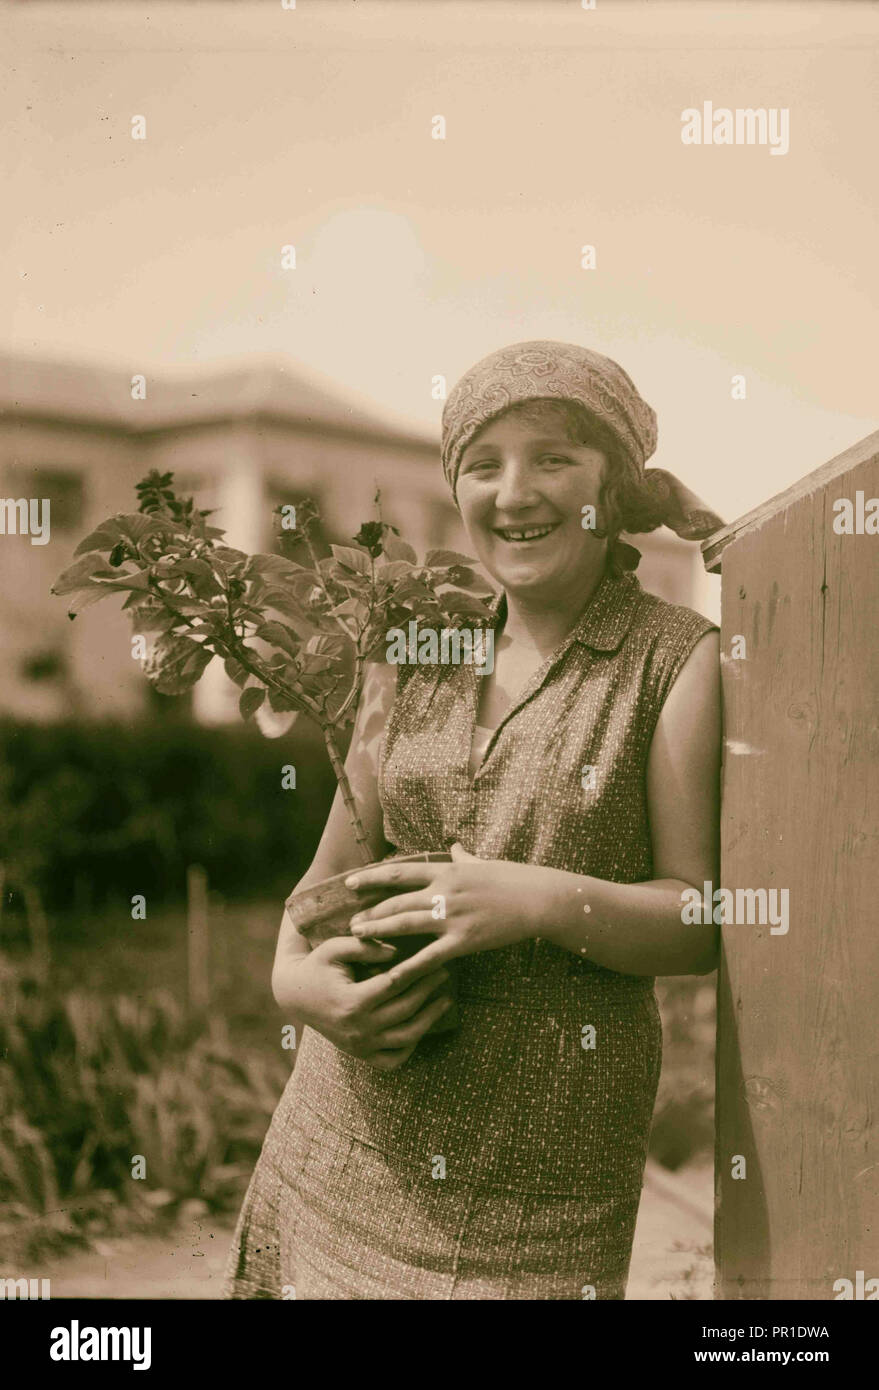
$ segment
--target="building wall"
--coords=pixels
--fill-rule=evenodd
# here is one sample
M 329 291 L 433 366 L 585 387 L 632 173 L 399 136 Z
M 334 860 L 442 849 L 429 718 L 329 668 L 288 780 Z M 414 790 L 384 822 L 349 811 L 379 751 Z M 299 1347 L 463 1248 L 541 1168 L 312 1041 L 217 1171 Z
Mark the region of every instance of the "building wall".
M 55 577 L 71 562 L 77 542 L 105 516 L 135 510 L 134 484 L 151 468 L 173 472 L 180 491 L 196 493 L 200 505 L 217 509 L 212 521 L 226 529 L 228 543 L 248 551 L 273 549 L 272 510 L 281 502 L 313 496 L 321 508 L 326 536 L 347 543 L 363 522 L 375 518 L 374 492 L 380 489 L 382 519 L 397 526 L 421 559 L 431 547 L 472 551 L 440 470 L 439 450 L 402 439 L 348 436 L 261 416 L 131 433 L 124 422 L 85 425 L 70 418 L 47 422 L 7 415 L 0 423 L 0 497 L 51 496 L 51 540 L 46 546 L 32 545 L 28 536 L 0 535 L 0 639 L 4 655 L 0 677 L 0 714 L 47 721 L 77 713 L 90 718 L 132 718 L 162 698 L 149 692 L 139 664 L 131 656 L 131 628 L 118 599 L 111 598 L 69 622 L 64 602 L 48 592 Z M 631 539 L 643 553 L 638 575 L 644 587 L 671 601 L 695 607 L 716 621 L 719 611 L 719 583 L 704 572 L 699 549 L 664 530 Z M 237 692 L 216 662 L 194 692 L 195 715 L 207 722 L 237 718 Z
M 0 669 L 0 712 L 13 717 L 44 720 L 78 712 L 93 717 L 120 717 L 144 706 L 143 676 L 131 657 L 130 624 L 111 599 L 69 621 L 64 601 L 49 594 L 54 579 L 71 562 L 77 543 L 97 521 L 117 511 L 132 510 L 133 485 L 139 476 L 139 465 L 129 439 L 121 432 L 8 420 L 0 423 L 0 494 L 4 497 L 45 496 L 44 487 L 50 492 L 50 539 L 47 545 L 32 545 L 29 536 L 0 535 L 0 644 L 4 653 Z M 56 504 L 80 479 L 81 505 L 65 510 Z M 60 661 L 61 674 L 35 679 L 27 673 L 48 667 Z M 44 477 L 48 473 L 67 481 L 66 488 Z

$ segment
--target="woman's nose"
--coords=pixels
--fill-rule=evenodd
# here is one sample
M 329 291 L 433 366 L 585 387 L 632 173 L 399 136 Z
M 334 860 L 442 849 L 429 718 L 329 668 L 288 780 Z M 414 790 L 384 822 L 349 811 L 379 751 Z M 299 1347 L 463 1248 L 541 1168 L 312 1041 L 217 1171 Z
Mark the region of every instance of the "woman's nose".
M 498 481 L 498 485 L 495 497 L 495 506 L 498 510 L 507 509 L 520 509 L 533 504 L 539 498 L 529 469 L 515 464 L 511 464 L 503 469 Z

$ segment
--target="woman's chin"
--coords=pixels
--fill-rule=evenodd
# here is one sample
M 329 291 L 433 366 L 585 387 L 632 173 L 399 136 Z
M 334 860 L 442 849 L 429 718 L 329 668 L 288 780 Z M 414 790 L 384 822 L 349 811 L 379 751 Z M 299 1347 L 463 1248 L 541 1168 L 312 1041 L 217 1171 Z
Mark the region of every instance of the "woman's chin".
M 495 569 L 495 578 L 502 587 L 510 592 L 525 593 L 551 592 L 561 585 L 561 576 L 552 567 L 523 560 L 519 562 L 506 562 Z

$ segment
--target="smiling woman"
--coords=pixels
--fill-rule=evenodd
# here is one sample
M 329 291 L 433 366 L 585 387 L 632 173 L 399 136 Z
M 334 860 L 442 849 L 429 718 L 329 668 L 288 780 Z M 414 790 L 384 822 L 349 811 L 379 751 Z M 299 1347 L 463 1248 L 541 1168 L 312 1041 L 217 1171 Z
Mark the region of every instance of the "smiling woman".
M 487 626 L 496 642 L 494 668 L 479 675 L 472 664 L 400 664 L 392 686 L 386 667 L 371 680 L 348 758 L 370 840 L 378 850 L 436 854 L 434 862 L 385 863 L 348 877 L 348 888 L 365 896 L 347 937 L 314 948 L 282 924 L 272 982 L 276 1000 L 304 1028 L 298 1062 L 273 1119 L 236 1230 L 225 1293 L 232 1298 L 282 1297 L 286 1286 L 300 1299 L 622 1299 L 624 1294 L 662 1054 L 654 976 L 707 973 L 716 965 L 716 928 L 683 922 L 682 896 L 717 874 L 720 721 L 717 628 L 701 615 L 645 592 L 630 571 L 638 553 L 618 544 L 619 531 L 667 524 L 692 539 L 723 524 L 671 475 L 643 468 L 657 441 L 654 414 L 616 363 L 571 344 L 527 343 L 502 350 L 471 369 L 450 395 L 443 417 L 443 468 L 473 546 L 500 589 Z M 301 885 L 357 866 L 340 807 L 334 807 L 314 862 Z M 435 1033 L 451 961 L 458 979 L 460 1028 Z M 399 963 L 371 980 L 355 981 L 354 964 L 378 960 L 397 942 Z M 412 954 L 403 949 L 406 936 L 429 939 Z M 583 528 L 584 509 L 594 508 L 599 526 Z

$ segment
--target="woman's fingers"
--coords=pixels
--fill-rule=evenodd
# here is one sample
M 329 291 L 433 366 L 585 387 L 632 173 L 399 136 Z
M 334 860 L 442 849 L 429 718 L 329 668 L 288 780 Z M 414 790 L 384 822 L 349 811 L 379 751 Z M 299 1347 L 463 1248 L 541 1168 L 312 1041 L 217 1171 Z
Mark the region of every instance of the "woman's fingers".
M 394 936 L 436 934 L 438 929 L 436 922 L 429 910 L 402 912 L 396 915 L 369 922 L 364 920 L 353 922 L 350 928 L 353 938 L 358 939 L 374 936 L 384 938 Z
M 439 865 L 425 861 L 405 864 L 384 864 L 355 871 L 345 879 L 345 887 L 350 889 L 373 888 L 380 886 L 395 886 L 423 887 L 430 883 Z
M 355 983 L 353 987 L 359 992 L 361 1002 L 368 1007 L 377 1007 L 392 999 L 396 999 L 417 980 L 439 968 L 439 963 L 398 980 L 385 965 L 381 971 L 364 980 Z
M 415 1045 L 451 1005 L 453 1001 L 447 996 L 441 996 L 425 1005 L 415 1016 L 407 1022 L 388 1029 L 375 1038 L 375 1045 L 379 1051 Z
M 401 961 L 385 973 L 389 983 L 397 989 L 404 988 L 420 977 L 455 958 L 446 938 L 440 938 L 413 955 L 407 960 Z
M 361 939 L 352 935 L 329 938 L 318 947 L 326 960 L 336 962 L 368 964 L 373 963 L 379 964 L 395 960 L 396 948 L 373 939 Z
M 389 1050 L 376 1053 L 364 1059 L 369 1065 L 382 1070 L 394 1070 L 401 1066 L 413 1053 L 417 1044 L 412 1044 L 404 1049 Z
M 385 1003 L 378 1004 L 373 1010 L 372 1020 L 378 1028 L 384 1029 L 401 1023 L 412 1017 L 450 977 L 446 969 L 438 969 L 411 984 L 401 992 Z
M 423 891 L 413 891 L 385 899 L 371 907 L 357 912 L 350 920 L 351 928 L 377 920 L 384 920 L 412 910 L 425 910 L 429 912 L 432 906 L 432 897 Z M 354 934 L 370 934 L 360 932 Z

